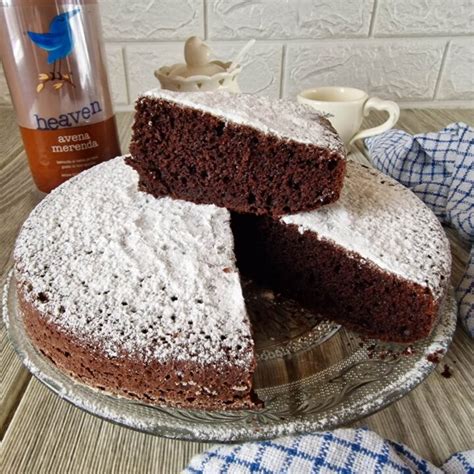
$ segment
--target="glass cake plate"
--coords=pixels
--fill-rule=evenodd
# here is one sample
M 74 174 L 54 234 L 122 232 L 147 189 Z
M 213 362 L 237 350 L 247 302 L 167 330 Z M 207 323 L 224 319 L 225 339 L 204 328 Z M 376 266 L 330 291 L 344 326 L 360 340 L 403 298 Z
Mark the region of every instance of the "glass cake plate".
M 401 398 L 426 378 L 437 365 L 431 361 L 439 360 L 450 344 L 456 325 L 456 305 L 451 291 L 442 306 L 437 324 L 429 338 L 410 345 L 391 344 L 364 339 L 349 331 L 304 310 L 293 302 L 249 282 L 243 286 L 254 328 L 258 362 L 254 380 L 255 390 L 266 407 L 257 410 L 211 411 L 179 409 L 162 406 L 152 406 L 122 398 L 96 390 L 77 382 L 60 371 L 34 348 L 27 337 L 17 303 L 14 276 L 9 276 L 4 291 L 3 313 L 10 338 L 21 360 L 33 375 L 63 399 L 92 414 L 127 427 L 160 436 L 188 440 L 225 442 L 264 439 L 277 436 L 335 428 L 366 416 Z

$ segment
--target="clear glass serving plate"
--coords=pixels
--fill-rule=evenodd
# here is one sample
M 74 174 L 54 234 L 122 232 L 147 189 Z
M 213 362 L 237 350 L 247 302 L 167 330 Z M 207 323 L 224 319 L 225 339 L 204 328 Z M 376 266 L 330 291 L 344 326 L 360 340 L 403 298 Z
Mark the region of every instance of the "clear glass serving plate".
M 331 429 L 347 424 L 377 411 L 405 395 L 429 375 L 450 344 L 456 325 L 456 305 L 451 291 L 442 306 L 437 324 L 429 338 L 410 345 L 389 344 L 364 339 L 299 307 L 295 303 L 249 283 L 244 289 L 248 301 L 255 334 L 258 364 L 254 379 L 255 389 L 265 406 L 259 410 L 212 411 L 177 409 L 164 406 L 152 406 L 115 396 L 83 385 L 59 370 L 34 348 L 26 334 L 17 302 L 14 277 L 10 275 L 4 290 L 3 312 L 10 339 L 21 360 L 33 375 L 63 399 L 92 414 L 127 427 L 156 435 L 189 440 L 225 442 L 262 439 L 297 433 Z

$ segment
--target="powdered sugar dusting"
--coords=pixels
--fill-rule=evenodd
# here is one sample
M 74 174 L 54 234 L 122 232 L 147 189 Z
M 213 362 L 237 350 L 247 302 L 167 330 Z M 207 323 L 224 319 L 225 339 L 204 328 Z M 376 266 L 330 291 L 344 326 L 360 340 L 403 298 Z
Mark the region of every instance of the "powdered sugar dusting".
M 343 153 L 344 149 L 343 144 L 336 132 L 332 128 L 328 128 L 329 123 L 324 117 L 308 106 L 287 100 L 274 100 L 264 97 L 247 94 L 233 94 L 225 90 L 216 92 L 175 92 L 159 89 L 153 89 L 142 96 L 162 99 L 211 114 L 230 122 L 249 126 L 265 133 L 289 140 L 306 144 L 311 144 Z
M 95 167 L 57 188 L 34 210 L 23 226 L 15 247 L 16 274 L 18 281 L 28 289 L 28 299 L 50 321 L 79 339 L 98 346 L 110 357 L 128 354 L 148 360 L 191 360 L 204 364 L 214 363 L 246 366 L 252 363 L 253 343 L 233 251 L 233 239 L 227 210 L 210 205 L 199 205 L 167 198 L 157 199 L 137 190 L 138 175 L 120 157 Z
M 266 401 L 266 408 L 257 410 L 219 411 L 187 410 L 141 404 L 105 393 L 75 381 L 59 370 L 33 348 L 25 332 L 22 318 L 15 313 L 16 307 L 13 284 L 4 291 L 4 318 L 10 338 L 24 365 L 37 377 L 62 397 L 76 406 L 108 420 L 156 435 L 203 441 L 244 441 L 250 439 L 264 439 L 276 436 L 333 429 L 339 425 L 350 423 L 377 410 L 398 399 L 412 389 L 431 373 L 436 365 L 428 361 L 427 356 L 433 353 L 446 353 L 456 326 L 456 301 L 450 292 L 441 307 L 440 323 L 435 326 L 432 334 L 414 345 L 414 354 L 408 357 L 402 355 L 395 363 L 375 358 L 369 359 L 367 349 L 350 350 L 341 360 L 340 354 L 329 354 L 328 368 L 322 368 L 317 365 L 301 379 L 301 371 L 293 374 L 292 382 L 256 389 L 260 399 Z M 294 372 L 301 362 L 301 357 L 291 358 L 279 362 L 286 365 Z M 265 376 L 270 376 L 275 364 L 265 365 L 259 367 Z M 361 377 L 364 381 L 361 387 Z
M 339 200 L 316 211 L 285 216 L 280 219 L 285 223 L 297 225 L 301 233 L 308 231 L 315 232 L 320 238 L 332 241 L 348 250 L 352 251 L 386 271 L 429 288 L 435 297 L 441 296 L 446 286 L 451 266 L 451 257 L 448 240 L 436 216 L 412 192 L 395 181 L 372 168 L 349 161 L 343 190 Z

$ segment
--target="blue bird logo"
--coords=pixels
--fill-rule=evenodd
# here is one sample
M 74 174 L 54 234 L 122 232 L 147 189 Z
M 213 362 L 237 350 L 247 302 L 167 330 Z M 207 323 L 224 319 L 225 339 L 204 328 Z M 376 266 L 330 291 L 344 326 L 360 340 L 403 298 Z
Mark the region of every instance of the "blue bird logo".
M 47 64 L 53 64 L 53 70 L 49 74 L 43 73 L 39 74 L 40 83 L 37 87 L 38 93 L 43 89 L 46 82 L 50 80 L 55 82 L 52 86 L 58 90 L 67 82 L 74 86 L 71 73 L 61 73 L 62 60 L 72 53 L 74 45 L 71 27 L 69 22 L 72 17 L 79 13 L 79 8 L 56 15 L 51 21 L 49 27 L 49 31 L 45 33 L 40 33 L 29 31 L 27 33 L 29 37 L 36 46 L 48 52 Z

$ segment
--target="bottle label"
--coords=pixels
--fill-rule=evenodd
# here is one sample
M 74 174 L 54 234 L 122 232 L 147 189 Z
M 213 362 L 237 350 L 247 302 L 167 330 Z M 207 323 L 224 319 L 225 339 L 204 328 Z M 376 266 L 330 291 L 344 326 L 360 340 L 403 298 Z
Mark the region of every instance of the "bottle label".
M 120 150 L 117 141 L 108 139 L 116 135 L 116 128 L 115 117 L 111 116 L 108 120 L 78 127 L 40 130 L 20 127 L 22 137 L 32 173 L 37 187 L 41 190 L 51 190 L 66 180 L 84 170 L 104 161 L 104 157 L 114 157 L 120 155 Z
M 47 192 L 70 177 L 95 164 L 120 154 L 104 61 L 98 5 L 80 0 L 72 0 L 67 3 L 53 1 L 27 5 L 0 8 L 0 38 L 2 46 L 2 57 L 6 76 L 34 179 L 40 190 Z M 10 38 L 15 38 L 15 48 Z

